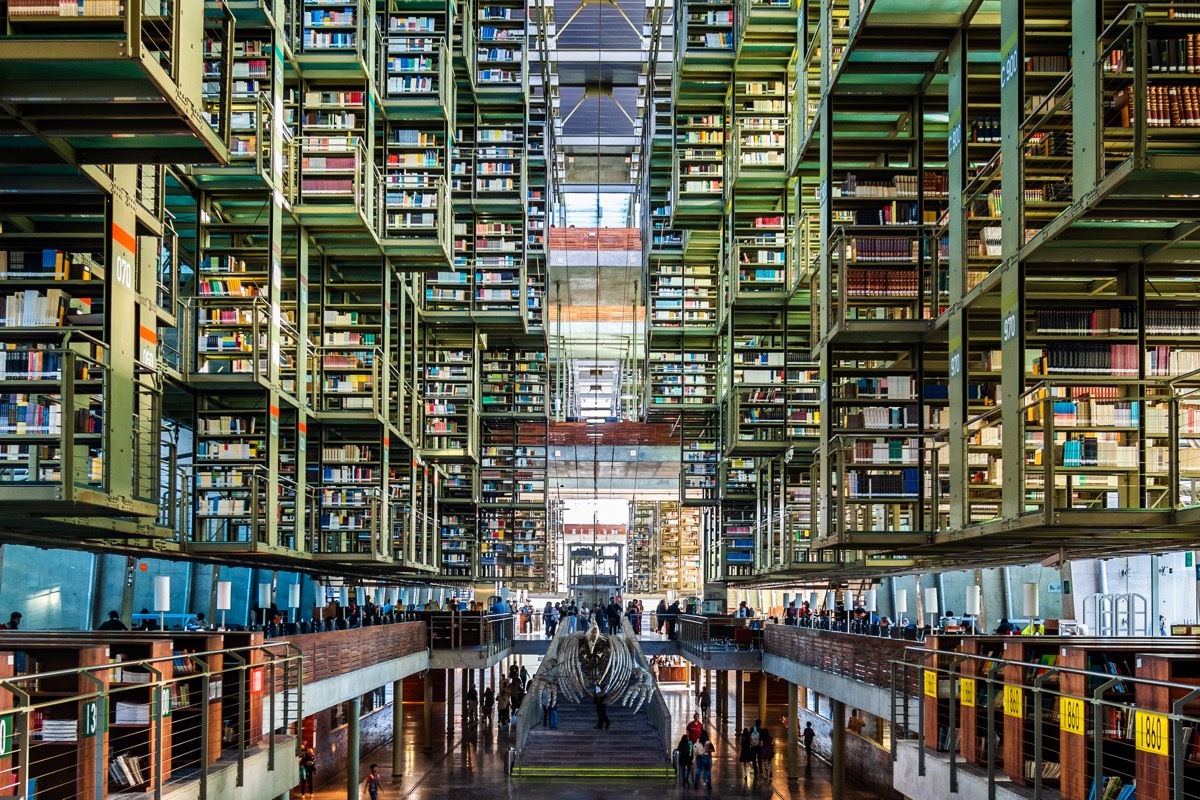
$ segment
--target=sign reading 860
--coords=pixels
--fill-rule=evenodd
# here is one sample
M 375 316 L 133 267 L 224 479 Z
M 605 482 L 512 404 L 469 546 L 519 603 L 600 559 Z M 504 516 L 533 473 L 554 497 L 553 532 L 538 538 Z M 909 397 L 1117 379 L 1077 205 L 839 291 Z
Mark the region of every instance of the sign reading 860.
M 1169 755 L 1170 733 L 1170 723 L 1168 718 L 1164 715 L 1135 710 L 1134 720 L 1135 740 L 1136 749 L 1140 751 L 1165 756 Z

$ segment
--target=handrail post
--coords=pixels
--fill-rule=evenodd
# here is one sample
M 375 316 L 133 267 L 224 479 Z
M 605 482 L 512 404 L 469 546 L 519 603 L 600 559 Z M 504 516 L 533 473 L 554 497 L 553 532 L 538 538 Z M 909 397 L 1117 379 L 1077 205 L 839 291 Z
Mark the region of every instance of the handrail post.
M 7 680 L 0 680 L 0 687 L 10 692 L 25 710 L 16 712 L 23 716 L 19 730 L 13 734 L 17 736 L 19 754 L 16 775 L 17 782 L 16 795 L 20 800 L 27 800 L 28 796 L 30 758 L 31 714 L 29 707 L 31 703 L 31 698 L 29 694 L 15 684 Z
M 1032 689 L 1033 697 L 1034 731 L 1034 796 L 1039 799 L 1042 795 L 1043 783 L 1042 757 L 1044 750 L 1044 728 L 1042 716 L 1042 709 L 1043 685 L 1044 681 L 1052 676 L 1057 677 L 1058 669 L 1049 669 L 1035 677 Z
M 996 800 L 995 749 L 996 738 L 995 731 L 995 704 L 993 700 L 993 694 L 997 685 L 996 679 L 1005 665 L 1001 662 L 995 664 L 987 670 L 987 726 L 986 730 L 987 736 L 986 748 L 987 758 L 987 784 L 988 800 Z
M 1172 766 L 1173 797 L 1182 799 L 1186 796 L 1184 791 L 1185 771 L 1185 759 L 1183 749 L 1183 727 L 1179 718 L 1183 715 L 1185 706 L 1200 694 L 1200 687 L 1175 700 L 1172 704 L 1172 711 L 1175 718 L 1172 725 L 1172 741 L 1170 747 Z
M 155 700 L 152 700 L 151 707 L 155 712 L 153 721 L 155 738 L 155 746 L 151 755 L 154 761 L 154 778 L 153 793 L 156 800 L 161 800 L 162 792 L 163 751 L 164 747 L 163 736 L 163 719 L 170 714 L 170 690 L 164 682 L 163 672 L 152 664 L 146 663 L 145 667 L 153 676 L 152 684 Z
M 1093 780 L 1098 788 L 1103 786 L 1103 752 L 1104 748 L 1103 727 L 1100 713 L 1099 713 L 1104 693 L 1119 682 L 1119 678 L 1113 678 L 1101 684 L 1093 691 L 1092 702 L 1093 752 Z
M 238 724 L 237 728 L 238 742 L 238 752 L 235 785 L 239 787 L 244 786 L 244 771 L 246 751 L 246 732 L 245 728 L 246 722 L 247 684 L 246 679 L 247 659 L 235 652 L 229 650 L 228 655 L 238 662 Z

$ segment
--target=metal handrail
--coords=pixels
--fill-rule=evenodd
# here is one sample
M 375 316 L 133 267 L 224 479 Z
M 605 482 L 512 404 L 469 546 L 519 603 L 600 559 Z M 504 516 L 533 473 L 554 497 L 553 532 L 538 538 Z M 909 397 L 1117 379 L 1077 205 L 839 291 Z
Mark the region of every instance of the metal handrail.
M 1101 709 L 1113 708 L 1128 716 L 1129 730 L 1134 730 L 1137 712 L 1164 721 L 1169 740 L 1163 752 L 1171 754 L 1175 770 L 1167 769 L 1174 797 L 1184 798 L 1184 770 L 1179 768 L 1186 724 L 1200 725 L 1200 716 L 1184 713 L 1184 706 L 1200 693 L 1196 686 L 1135 676 L 1009 659 L 996 655 L 970 654 L 906 646 L 892 658 L 892 708 L 903 707 L 907 716 L 909 707 L 930 697 L 930 687 L 935 687 L 934 696 L 941 699 L 943 682 L 947 682 L 948 701 L 953 709 L 961 700 L 964 681 L 970 681 L 971 695 L 977 698 L 970 706 L 980 713 L 977 684 L 986 685 L 986 751 L 976 756 L 986 760 L 988 793 L 992 797 L 997 784 L 995 771 L 997 724 L 994 699 L 1002 687 L 1017 687 L 1021 717 L 1028 713 L 1025 694 L 1032 694 L 1033 754 L 1025 753 L 1021 760 L 1040 764 L 1039 755 L 1045 734 L 1043 709 L 1047 698 L 1076 700 L 1085 717 L 1078 721 L 1081 736 L 1090 738 L 1091 769 L 1085 764 L 1078 767 L 1083 778 L 1103 786 L 1104 764 L 1104 741 L 1112 738 L 1100 722 Z M 1177 697 L 1168 709 L 1141 710 L 1134 702 L 1105 699 L 1104 694 L 1118 683 L 1164 689 Z M 917 739 L 919 774 L 925 776 L 926 747 L 926 710 L 917 705 L 918 736 L 912 737 L 912 721 L 892 719 L 896 732 L 905 732 L 904 738 Z M 1048 679 L 1071 675 L 1082 679 L 1084 691 L 1077 696 L 1045 685 Z M 1050 640 L 1062 647 L 1088 646 L 1113 640 L 1078 637 L 1056 637 Z M 1168 653 L 1169 639 L 1144 639 L 1148 647 L 1144 654 Z M 1022 677 L 1019 683 L 1008 682 L 1002 673 L 1007 666 L 1020 669 Z M 956 781 L 956 747 L 949 748 L 951 782 Z M 1040 776 L 1034 773 L 1035 796 L 1044 796 Z M 958 737 L 951 721 L 945 741 L 954 743 Z M 963 676 L 963 664 L 975 665 L 971 675 Z M 1110 755 L 1111 760 L 1127 763 L 1127 759 Z M 904 670 L 904 681 L 896 678 L 900 669 Z M 952 657 L 946 665 L 937 656 Z M 916 680 L 915 670 L 920 670 L 923 680 Z M 1124 643 L 1138 644 L 1137 640 L 1124 639 Z M 893 761 L 897 756 L 893 735 Z M 1029 671 L 1037 670 L 1031 681 Z M 1092 721 L 1086 719 L 1090 710 Z

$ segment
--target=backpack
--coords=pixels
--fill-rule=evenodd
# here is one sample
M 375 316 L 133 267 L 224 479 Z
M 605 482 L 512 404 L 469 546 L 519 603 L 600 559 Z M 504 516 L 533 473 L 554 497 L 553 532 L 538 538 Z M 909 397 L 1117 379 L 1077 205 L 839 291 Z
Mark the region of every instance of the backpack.
M 750 737 L 750 741 L 751 747 L 757 747 L 761 744 L 760 734 L 759 730 L 756 728 L 751 730 Z

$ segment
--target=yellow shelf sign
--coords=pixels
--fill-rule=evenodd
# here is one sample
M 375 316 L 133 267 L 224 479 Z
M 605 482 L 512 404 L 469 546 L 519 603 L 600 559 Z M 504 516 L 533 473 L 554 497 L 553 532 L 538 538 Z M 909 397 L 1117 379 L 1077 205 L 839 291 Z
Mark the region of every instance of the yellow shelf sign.
M 924 693 L 926 697 L 937 698 L 938 681 L 936 672 L 932 670 L 923 670 L 923 677 Z
M 1134 721 L 1136 750 L 1144 752 L 1165 756 L 1169 755 L 1170 731 L 1170 721 L 1165 715 L 1135 710 Z
M 1005 716 L 1017 718 L 1023 718 L 1023 692 L 1021 687 L 1016 686 L 1004 685 L 1004 712 Z
M 1062 697 L 1060 701 L 1060 723 L 1062 731 L 1078 735 L 1085 735 L 1085 726 L 1084 703 L 1080 698 Z
M 960 678 L 960 698 L 962 706 L 976 708 L 976 682 L 974 678 Z

